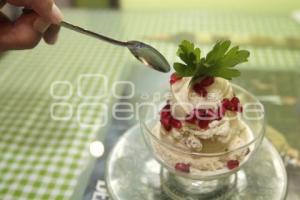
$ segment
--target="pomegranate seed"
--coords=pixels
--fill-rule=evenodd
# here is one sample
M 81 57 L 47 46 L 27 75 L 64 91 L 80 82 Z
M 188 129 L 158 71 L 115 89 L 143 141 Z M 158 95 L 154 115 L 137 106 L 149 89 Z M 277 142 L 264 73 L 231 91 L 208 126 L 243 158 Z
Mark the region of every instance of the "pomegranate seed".
M 237 97 L 233 97 L 231 100 L 231 102 L 235 105 L 233 106 L 237 106 L 240 102 L 240 101 Z
M 162 125 L 165 129 L 165 130 L 170 131 L 172 129 L 171 122 L 171 117 L 168 117 L 160 119 L 160 121 Z
M 170 109 L 170 105 L 168 104 L 166 105 L 165 105 L 161 111 L 160 116 L 160 121 L 164 128 L 168 131 L 170 131 L 172 127 L 171 124 L 171 118 L 172 118 Z
M 193 85 L 194 92 L 195 91 L 197 91 L 202 89 L 203 88 L 201 84 L 199 83 L 197 83 Z
M 233 104 L 228 98 L 224 98 L 222 101 L 222 107 L 227 110 L 233 110 Z
M 195 124 L 197 121 L 197 117 L 194 115 L 187 115 L 185 121 L 189 123 Z
M 198 126 L 202 129 L 207 129 L 210 122 L 210 120 L 199 120 L 198 122 Z
M 230 103 L 231 103 L 229 99 L 228 98 L 224 98 L 221 103 L 223 108 L 227 109 Z
M 173 84 L 179 80 L 183 78 L 181 77 L 180 77 L 175 73 L 173 73 L 170 78 L 170 84 Z
M 171 126 L 177 129 L 180 129 L 182 126 L 181 122 L 179 120 L 172 118 L 171 119 L 170 123 L 171 125 Z
M 205 117 L 207 112 L 206 111 L 205 109 L 198 109 L 194 111 L 196 112 L 195 113 L 197 117 L 197 118 L 204 117 Z
M 240 102 L 238 98 L 237 97 L 233 97 L 231 100 L 232 106 L 232 111 L 238 111 L 239 106 Z
M 186 117 L 186 121 L 190 123 L 194 123 L 194 124 L 203 117 L 206 117 L 206 110 L 204 109 L 194 109 L 191 114 L 187 115 Z
M 219 119 L 220 118 L 219 109 L 220 108 L 216 109 L 208 109 L 207 111 L 207 115 L 209 118 L 214 120 L 215 119 Z
M 180 163 L 176 163 L 175 168 L 177 171 L 186 172 L 184 173 L 189 173 L 190 171 L 190 164 Z
M 171 114 L 170 105 L 168 104 L 166 105 L 162 108 L 160 115 L 161 115 L 161 118 L 165 118 L 171 116 Z
M 203 87 L 202 86 L 200 83 L 197 83 L 193 85 L 193 90 L 199 95 L 205 97 L 207 96 L 207 92 L 205 88 Z
M 171 107 L 170 104 L 166 104 L 162 109 L 163 110 L 170 110 Z
M 170 112 L 166 111 L 161 111 L 161 118 L 166 118 L 170 116 L 172 114 Z
M 239 165 L 239 161 L 237 160 L 229 160 L 227 163 L 228 170 L 229 169 L 231 170 L 238 167 Z
M 200 85 L 203 87 L 207 87 L 213 84 L 214 82 L 214 77 L 208 76 L 206 77 L 200 81 Z

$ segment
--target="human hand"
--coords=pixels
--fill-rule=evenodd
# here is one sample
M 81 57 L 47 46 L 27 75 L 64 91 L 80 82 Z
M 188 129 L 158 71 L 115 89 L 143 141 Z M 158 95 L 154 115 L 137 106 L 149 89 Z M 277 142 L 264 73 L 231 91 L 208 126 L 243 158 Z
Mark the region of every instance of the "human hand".
M 0 22 L 0 51 L 4 51 L 14 49 L 26 49 L 35 47 L 39 42 L 43 38 L 46 43 L 50 44 L 54 44 L 57 40 L 58 34 L 60 27 L 58 24 L 62 21 L 62 14 L 58 8 L 52 0 L 8 0 L 6 2 L 19 7 L 23 7 L 26 9 L 31 9 L 32 11 L 28 12 L 24 12 L 20 17 L 13 22 L 7 20 L 1 19 Z

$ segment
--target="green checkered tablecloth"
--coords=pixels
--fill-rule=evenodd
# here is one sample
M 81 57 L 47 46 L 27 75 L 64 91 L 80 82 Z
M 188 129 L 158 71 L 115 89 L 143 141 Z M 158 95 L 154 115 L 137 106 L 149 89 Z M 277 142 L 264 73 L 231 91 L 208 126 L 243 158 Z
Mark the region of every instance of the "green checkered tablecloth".
M 62 30 L 58 44 L 54 46 L 49 46 L 42 44 L 33 50 L 10 52 L 0 56 L 0 199 L 6 200 L 25 199 L 71 199 L 74 195 L 80 195 L 73 190 L 81 181 L 78 177 L 86 170 L 88 163 L 92 161 L 89 152 L 89 144 L 96 139 L 103 139 L 105 127 L 94 126 L 90 124 L 100 125 L 102 117 L 107 113 L 103 105 L 107 105 L 108 109 L 116 99 L 112 97 L 112 89 L 114 81 L 126 79 L 135 61 L 125 49 L 112 46 L 67 30 Z M 102 33 L 124 39 L 142 39 L 154 35 L 175 35 L 179 32 L 188 32 L 192 33 L 205 32 L 212 33 L 261 34 L 265 35 L 298 36 L 300 32 L 300 27 L 287 16 L 256 15 L 192 12 L 133 12 L 65 10 L 66 20 Z M 292 49 L 256 48 L 250 47 L 252 54 L 250 62 L 244 69 L 299 71 L 299 50 Z M 171 61 L 175 60 L 176 42 L 146 40 L 156 47 Z M 103 87 L 102 76 L 107 78 L 107 90 Z M 92 97 L 100 94 L 105 96 L 100 98 Z M 209 46 L 204 46 L 205 51 Z
M 100 124 L 101 114 L 107 114 L 103 110 L 103 105 L 111 103 L 111 96 L 108 90 L 104 91 L 103 83 L 101 77 L 105 75 L 107 82 L 107 88 L 111 87 L 113 82 L 120 79 L 126 75 L 125 66 L 126 50 L 109 45 L 67 30 L 62 30 L 58 44 L 54 46 L 49 46 L 42 44 L 34 50 L 10 52 L 1 56 L 0 67 L 0 200 L 29 199 L 69 199 L 73 193 L 75 187 L 79 182 L 78 178 L 85 169 L 89 160 L 89 143 L 96 139 L 100 126 L 90 126 Z M 112 13 L 101 13 L 94 18 L 87 12 L 71 12 L 66 12 L 66 18 L 90 28 L 110 34 L 110 30 L 119 32 L 119 25 L 110 24 L 104 16 L 110 15 L 113 22 L 115 18 Z M 90 98 L 100 94 L 104 96 L 101 98 Z M 100 25 L 90 24 L 91 21 Z M 78 115 L 81 119 L 78 124 Z

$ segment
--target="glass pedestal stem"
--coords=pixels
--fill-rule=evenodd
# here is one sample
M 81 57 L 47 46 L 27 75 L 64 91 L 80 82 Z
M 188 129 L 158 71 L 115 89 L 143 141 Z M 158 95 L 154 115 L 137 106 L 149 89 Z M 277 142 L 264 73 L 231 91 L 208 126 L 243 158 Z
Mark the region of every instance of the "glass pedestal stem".
M 237 180 L 235 173 L 228 176 L 217 178 L 219 179 L 208 180 L 204 180 L 200 181 L 187 178 L 171 173 L 162 166 L 160 174 L 161 182 L 161 186 L 166 195 L 173 199 L 178 200 L 188 200 L 211 199 L 226 199 L 231 196 L 234 190 Z M 223 195 L 226 194 L 226 197 Z

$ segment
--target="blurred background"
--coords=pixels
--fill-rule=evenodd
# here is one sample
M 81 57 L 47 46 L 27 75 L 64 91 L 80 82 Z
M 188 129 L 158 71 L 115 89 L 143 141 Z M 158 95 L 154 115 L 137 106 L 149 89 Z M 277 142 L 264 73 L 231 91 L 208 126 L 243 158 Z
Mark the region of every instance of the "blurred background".
M 242 12 L 246 11 L 257 12 L 289 12 L 300 6 L 299 5 L 299 1 L 295 0 L 269 0 L 265 1 L 255 0 L 250 1 L 248 0 L 222 0 L 218 1 L 204 0 L 194 0 L 178 1 L 166 0 L 162 1 L 158 0 L 142 0 L 144 1 L 136 0 L 56 0 L 57 4 L 61 6 L 68 7 L 79 7 L 96 9 L 99 8 L 112 8 L 125 10 L 129 9 L 153 9 L 157 10 L 166 9 L 197 9 L 209 11 L 237 11 Z

